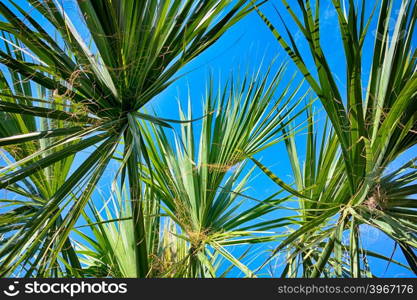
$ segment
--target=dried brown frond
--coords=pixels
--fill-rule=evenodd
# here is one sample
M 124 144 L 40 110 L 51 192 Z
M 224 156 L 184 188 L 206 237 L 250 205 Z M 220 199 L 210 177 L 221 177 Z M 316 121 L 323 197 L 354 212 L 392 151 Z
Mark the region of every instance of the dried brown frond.
M 371 211 L 380 210 L 384 210 L 386 207 L 387 201 L 387 197 L 386 193 L 381 187 L 378 183 L 374 189 L 371 195 L 364 201 L 364 205 Z
M 186 233 L 190 241 L 192 249 L 194 249 L 197 251 L 204 245 L 208 238 L 208 235 L 210 230 L 208 229 L 204 229 L 202 230 L 198 230 L 194 231 L 190 230 L 186 230 Z

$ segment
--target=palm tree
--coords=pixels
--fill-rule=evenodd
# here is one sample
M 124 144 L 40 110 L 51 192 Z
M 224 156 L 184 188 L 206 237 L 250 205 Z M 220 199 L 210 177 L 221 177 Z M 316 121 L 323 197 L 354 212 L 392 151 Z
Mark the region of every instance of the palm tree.
M 294 36 L 284 23 L 289 42 L 258 8 L 258 13 L 303 75 L 319 99 L 326 112 L 329 122 L 321 137 L 321 146 L 317 146 L 318 140 L 313 120 L 309 121 L 304 168 L 300 164 L 294 139 L 286 141 L 295 181 L 294 187 L 275 176 L 270 170 L 258 161 L 254 160 L 257 165 L 279 185 L 297 197 L 299 204 L 299 217 L 302 224 L 285 238 L 274 251 L 274 255 L 286 248 L 291 253 L 282 276 L 295 276 L 316 277 L 324 275 L 361 277 L 370 275 L 366 260 L 367 254 L 391 261 L 377 253 L 372 253 L 362 248 L 359 227 L 365 223 L 383 232 L 399 245 L 411 269 L 417 274 L 417 257 L 414 251 L 417 246 L 416 208 L 417 176 L 415 165 L 416 157 L 389 173 L 388 167 L 395 165 L 398 157 L 412 148 L 417 142 L 417 65 L 417 52 L 412 42 L 415 37 L 415 25 L 417 18 L 417 1 L 403 1 L 397 15 L 393 13 L 393 1 L 385 0 L 375 3 L 375 10 L 366 18 L 365 1 L 361 1 L 358 5 L 353 1 L 332 0 L 336 12 L 346 58 L 346 88 L 342 89 L 336 83 L 335 72 L 330 67 L 320 41 L 322 35 L 321 30 L 320 1 L 298 1 L 298 7 L 301 17 L 296 13 L 295 5 L 281 0 L 307 42 L 314 63 L 310 67 L 305 63 L 306 59 L 298 49 Z M 362 82 L 364 41 L 369 35 L 369 27 L 378 8 L 376 33 L 374 37 L 373 60 L 365 95 Z M 395 20 L 395 28 L 390 28 L 390 18 Z M 349 233 L 348 242 L 343 238 Z M 301 264 L 295 263 L 301 257 Z M 310 112 L 309 119 L 314 118 Z
M 218 92 L 214 90 L 212 80 L 205 97 L 204 112 L 200 133 L 195 133 L 195 123 L 181 123 L 181 134 L 172 146 L 164 131 L 150 123 L 151 129 L 143 129 L 145 141 L 148 145 L 148 155 L 154 170 L 143 175 L 147 184 L 151 185 L 160 200 L 163 211 L 179 226 L 181 235 L 188 243 L 188 277 L 216 277 L 210 258 L 215 252 L 236 266 L 248 277 L 256 276 L 251 270 L 237 259 L 226 249 L 230 246 L 245 244 L 255 244 L 272 239 L 264 231 L 277 227 L 288 221 L 287 217 L 271 221 L 264 220 L 264 216 L 276 209 L 282 200 L 277 200 L 273 197 L 263 200 L 250 199 L 245 194 L 253 169 L 246 169 L 246 158 L 287 138 L 290 134 L 280 135 L 281 129 L 300 114 L 296 109 L 304 97 L 298 95 L 303 83 L 293 86 L 293 81 L 289 82 L 282 91 L 278 92 L 279 85 L 284 75 L 283 67 L 269 80 L 270 69 L 262 76 L 258 70 L 252 77 L 247 76 L 241 80 L 230 82 L 230 86 Z M 181 120 L 193 119 L 191 100 L 189 100 L 188 114 L 180 110 Z
M 0 250 L 0 276 L 9 275 L 18 268 L 34 265 L 31 259 L 36 255 L 42 262 L 40 274 L 53 270 L 59 255 L 68 241 L 68 236 L 117 149 L 123 148 L 123 162 L 120 172 L 122 182 L 127 175 L 133 219 L 137 275 L 144 278 L 149 271 L 142 203 L 138 165 L 146 155 L 146 147 L 136 119 L 140 119 L 164 125 L 164 120 L 140 112 L 141 109 L 175 80 L 174 76 L 182 67 L 209 47 L 231 26 L 252 10 L 252 4 L 245 1 L 190 0 L 150 1 L 137 0 L 111 1 L 77 1 L 85 26 L 79 31 L 57 0 L 28 0 L 29 9 L 11 0 L 0 3 L 0 12 L 6 21 L 0 23 L 3 40 L 10 51 L 0 50 L 0 63 L 9 69 L 9 75 L 1 75 L 0 112 L 9 122 L 1 122 L 2 134 L 0 141 L 14 161 L 1 169 L 0 188 L 21 192 L 19 183 L 28 181 L 36 185 L 42 197 L 36 210 L 30 210 L 34 203 L 12 203 L 19 207 L 10 212 L 17 215 L 16 227 L 2 244 Z M 92 150 L 90 154 L 73 166 L 74 171 L 68 172 L 75 154 Z M 50 186 L 46 182 L 62 168 L 64 172 Z M 38 84 L 41 93 L 34 93 L 29 82 Z M 21 84 L 8 85 L 10 78 Z M 81 39 L 88 34 L 90 42 Z
M 282 129 L 301 113 L 296 110 L 303 97 L 298 98 L 302 83 L 292 88 L 293 81 L 289 82 L 280 93 L 276 92 L 284 75 L 284 67 L 280 67 L 277 73 L 269 81 L 269 70 L 264 76 L 258 72 L 239 81 L 234 80 L 222 90 L 216 92 L 211 79 L 205 98 L 204 113 L 200 133 L 195 133 L 196 124 L 187 122 L 192 116 L 192 102 L 189 98 L 188 113 L 184 113 L 180 106 L 179 112 L 181 117 L 180 136 L 172 143 L 164 130 L 155 124 L 137 121 L 147 146 L 151 170 L 144 165 L 139 170 L 143 186 L 147 249 L 151 257 L 148 277 L 210 277 L 225 276 L 219 270 L 219 261 L 237 267 L 248 277 L 256 276 L 252 271 L 229 251 L 228 247 L 249 244 L 257 244 L 275 239 L 274 234 L 266 231 L 290 222 L 288 218 L 270 221 L 263 220 L 264 216 L 278 208 L 282 199 L 276 200 L 273 196 L 262 201 L 245 195 L 253 169 L 247 170 L 245 163 L 248 157 L 288 137 L 279 133 Z M 91 206 L 94 220 L 84 213 L 84 217 L 92 229 L 94 237 L 79 232 L 92 247 L 77 243 L 81 254 L 86 257 L 83 261 L 89 265 L 88 271 L 100 276 L 135 277 L 133 245 L 131 230 L 131 208 L 123 199 L 127 196 L 117 191 L 115 206 L 105 205 L 106 217 L 101 216 L 94 201 Z
M 397 158 L 417 144 L 417 51 L 414 47 L 417 0 L 403 0 L 395 17 L 393 0 L 376 1 L 374 10 L 368 16 L 366 1 L 331 0 L 337 16 L 346 63 L 346 88 L 339 86 L 321 43 L 321 6 L 319 0 L 293 1 L 281 0 L 306 42 L 313 61 L 311 65 L 299 49 L 295 36 L 285 23 L 278 29 L 263 15 L 260 5 L 266 1 L 220 0 L 77 0 L 77 12 L 83 17 L 81 26 L 56 0 L 28 0 L 24 3 L 9 0 L 0 3 L 0 40 L 0 143 L 1 149 L 0 187 L 24 200 L 0 199 L 0 276 L 78 277 L 223 277 L 236 266 L 246 277 L 253 277 L 280 252 L 287 255 L 282 277 L 350 277 L 373 276 L 368 257 L 375 257 L 417 272 L 416 157 L 399 167 Z M 257 12 L 302 74 L 326 112 L 323 131 L 318 132 L 317 118 L 310 105 L 298 110 L 298 105 L 310 91 L 300 96 L 302 86 L 291 81 L 281 90 L 279 85 L 284 75 L 283 66 L 271 77 L 272 69 L 236 80 L 234 75 L 225 88 L 216 90 L 211 78 L 206 92 L 203 117 L 194 120 L 191 98 L 186 113 L 179 107 L 180 120 L 165 119 L 147 112 L 146 105 L 180 77 L 177 72 L 212 45 L 233 25 L 253 10 Z M 408 266 L 365 248 L 361 242 L 361 226 L 373 227 L 389 236 L 405 256 Z M 273 173 L 254 156 L 281 141 L 285 143 L 295 182 L 288 183 Z M 250 269 L 249 249 L 237 258 L 229 246 L 260 244 L 268 241 L 279 241 L 270 258 L 256 270 Z M 279 186 L 278 192 L 265 199 L 250 198 L 246 192 L 256 166 Z M 306 161 L 301 164 L 292 124 L 307 107 Z M 113 199 L 96 201 L 97 185 L 112 163 L 119 167 L 111 185 Z M 363 51 L 373 20 L 377 25 L 374 35 L 372 63 L 367 84 L 363 84 Z M 286 210 L 285 214 L 273 219 L 263 217 Z M 295 200 L 298 205 L 295 209 L 285 203 Z M 289 232 L 278 235 L 275 231 L 289 228 Z M 218 267 L 224 262 L 230 266 L 224 271 Z M 252 168 L 247 167 L 250 160 L 256 165 Z M 393 29 L 390 20 L 396 20 Z

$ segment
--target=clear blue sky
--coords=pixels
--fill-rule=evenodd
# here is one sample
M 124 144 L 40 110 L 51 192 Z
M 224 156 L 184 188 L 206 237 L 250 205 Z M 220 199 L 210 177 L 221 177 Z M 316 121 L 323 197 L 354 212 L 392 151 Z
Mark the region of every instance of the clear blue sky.
M 252 13 L 236 25 L 229 31 L 212 47 L 184 68 L 180 73 L 185 75 L 157 97 L 151 105 L 161 117 L 172 118 L 178 118 L 177 109 L 177 99 L 186 104 L 188 91 L 190 93 L 195 109 L 195 115 L 201 115 L 201 103 L 208 77 L 210 71 L 223 82 L 227 79 L 232 70 L 239 66 L 244 70 L 248 68 L 252 70 L 257 69 L 262 59 L 266 66 L 277 56 L 279 62 L 284 62 L 289 60 L 269 30 L 260 19 L 256 13 Z M 338 83 L 344 92 L 345 70 L 343 52 L 335 13 L 330 0 L 322 0 L 323 36 L 322 43 L 325 49 L 330 65 L 340 80 Z M 283 145 L 277 145 L 263 152 L 261 161 L 280 177 L 291 181 L 290 168 Z M 393 243 L 381 233 L 373 229 L 363 227 L 363 242 L 371 250 L 376 250 L 389 257 L 393 248 Z M 265 176 L 257 172 L 258 176 L 252 181 L 251 188 L 248 194 L 261 199 L 267 197 L 277 190 L 277 186 Z M 374 273 L 379 276 L 388 276 L 392 277 L 413 276 L 411 272 L 391 264 L 389 268 L 385 273 L 386 264 L 371 259 L 371 266 Z M 363 77 L 365 84 L 368 78 L 371 52 L 372 39 L 368 39 L 365 45 L 364 58 L 365 67 Z M 279 25 L 279 20 L 272 5 L 269 3 L 263 6 L 263 12 Z M 78 15 L 71 0 L 64 0 L 64 6 L 69 14 L 75 19 Z M 114 171 L 110 170 L 99 184 L 103 189 L 107 188 Z M 287 14 L 283 13 L 284 19 L 292 32 L 298 31 Z M 291 77 L 296 71 L 293 64 L 289 63 L 286 76 Z M 271 0 L 279 11 L 284 11 L 280 0 Z M 398 249 L 393 258 L 402 262 L 406 262 Z M 266 254 L 254 261 L 254 267 L 267 256 Z M 301 149 L 303 149 L 303 137 L 301 134 L 298 140 Z M 300 48 L 303 52 L 303 40 L 299 38 Z M 273 249 L 275 244 L 271 243 L 265 246 Z M 316 103 L 317 111 L 321 109 L 320 104 Z M 403 162 L 407 158 L 401 157 L 399 163 Z M 375 27 L 375 22 L 371 27 L 371 33 Z M 402 0 L 397 0 L 396 4 L 400 4 Z M 300 152 L 302 161 L 304 153 Z M 19 0 L 19 4 L 27 1 Z M 369 5 L 374 1 L 368 1 Z M 371 7 L 367 7 L 369 12 Z

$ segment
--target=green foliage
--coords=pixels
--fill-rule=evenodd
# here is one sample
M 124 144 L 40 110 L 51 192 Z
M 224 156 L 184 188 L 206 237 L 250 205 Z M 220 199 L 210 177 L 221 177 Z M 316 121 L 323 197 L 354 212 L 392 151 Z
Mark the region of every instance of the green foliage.
M 275 210 L 284 199 L 269 198 L 262 201 L 245 196 L 253 170 L 246 167 L 246 159 L 270 146 L 288 138 L 288 134 L 281 136 L 280 131 L 298 115 L 297 106 L 304 97 L 296 98 L 303 84 L 293 87 L 292 81 L 285 86 L 282 92 L 276 91 L 285 73 L 282 66 L 270 81 L 268 70 L 264 76 L 257 72 L 251 77 L 247 76 L 240 81 L 230 81 L 230 86 L 216 92 L 211 81 L 205 96 L 204 115 L 199 134 L 195 133 L 195 123 L 185 122 L 193 118 L 191 100 L 187 112 L 179 111 L 183 122 L 180 126 L 181 134 L 172 146 L 162 128 L 148 122 L 149 129 L 143 129 L 149 157 L 153 169 L 144 181 L 153 187 L 163 206 L 163 210 L 181 229 L 182 237 L 190 243 L 190 276 L 205 276 L 204 267 L 210 270 L 214 266 L 207 266 L 208 261 L 205 254 L 203 262 L 200 254 L 213 249 L 226 259 L 236 265 L 246 276 L 253 277 L 254 273 L 233 257 L 224 247 L 245 244 L 253 244 L 274 239 L 270 236 L 265 236 L 264 231 L 289 224 L 291 220 L 285 217 L 272 221 L 263 221 L 262 217 Z M 139 126 L 146 127 L 146 123 Z
M 415 23 L 417 19 L 417 2 L 404 0 L 396 16 L 392 11 L 393 1 L 385 0 L 374 4 L 378 11 L 377 29 L 373 37 L 369 33 L 369 24 L 373 21 L 375 11 L 366 17 L 365 0 L 356 5 L 354 1 L 332 1 L 338 20 L 346 61 L 346 84 L 343 90 L 338 86 L 321 44 L 320 17 L 320 1 L 297 2 L 301 17 L 294 12 L 296 5 L 282 0 L 287 10 L 308 44 L 314 63 L 308 67 L 294 40 L 294 35 L 285 27 L 290 43 L 286 42 L 279 29 L 275 28 L 258 8 L 257 12 L 299 69 L 320 100 L 329 119 L 321 136 L 317 134 L 313 113 L 308 114 L 308 130 L 305 153 L 306 157 L 303 165 L 299 162 L 295 140 L 291 137 L 286 143 L 295 181 L 296 193 L 262 165 L 265 174 L 299 199 L 299 214 L 303 224 L 275 249 L 274 255 L 286 247 L 291 254 L 283 276 L 294 276 L 317 277 L 322 275 L 341 276 L 345 274 L 345 263 L 350 267 L 350 277 L 370 276 L 366 258 L 368 252 L 361 246 L 360 227 L 364 224 L 372 226 L 383 232 L 400 245 L 411 269 L 417 274 L 415 250 L 417 245 L 415 198 L 417 193 L 415 159 L 389 174 L 391 163 L 403 153 L 410 150 L 417 142 L 416 128 L 417 106 L 417 75 L 416 68 L 417 52 L 412 47 L 412 41 L 415 37 Z M 367 37 L 374 39 L 373 60 L 365 96 L 362 83 L 364 42 Z M 290 266 L 301 257 L 299 268 L 290 272 Z M 390 29 L 389 18 L 395 19 L 395 27 Z M 350 239 L 345 242 L 345 232 L 350 232 Z M 321 137 L 321 145 L 317 145 Z
M 243 1 L 145 1 L 139 0 L 117 1 L 78 1 L 78 6 L 95 49 L 91 50 L 58 2 L 49 0 L 27 0 L 35 12 L 29 13 L 18 4 L 11 0 L 6 3 L 0 2 L 0 13 L 6 21 L 0 23 L 0 28 L 7 51 L 0 50 L 0 63 L 7 67 L 14 84 L 9 87 L 6 75 L 0 76 L 0 112 L 9 122 L 1 122 L 1 143 L 4 148 L 19 153 L 14 156 L 14 162 L 1 169 L 0 188 L 13 189 L 18 182 L 27 180 L 42 181 L 42 174 L 54 169 L 63 170 L 52 183 L 53 189 L 48 189 L 49 183 L 37 184 L 44 197 L 43 206 L 31 215 L 0 247 L 0 276 L 10 275 L 16 268 L 31 264 L 30 258 L 36 253 L 44 262 L 41 269 L 51 270 L 73 227 L 77 221 L 118 146 L 123 143 L 125 164 L 121 166 L 123 177 L 127 172 L 133 213 L 138 277 L 144 277 L 149 272 L 148 257 L 143 237 L 145 232 L 137 166 L 146 153 L 142 135 L 135 123 L 138 118 L 158 123 L 157 117 L 136 114 L 140 109 L 174 81 L 174 75 L 187 63 L 213 44 L 227 29 L 251 11 L 251 6 Z M 95 150 L 87 156 L 73 172 L 67 173 L 74 155 L 95 146 Z M 42 92 L 32 95 L 30 82 L 38 84 Z M 48 24 L 39 24 L 32 14 L 39 14 Z M 65 210 L 65 214 L 51 235 L 51 229 Z M 47 124 L 40 128 L 36 124 L 38 119 Z M 32 142 L 43 146 L 20 146 Z M 43 142 L 53 137 L 53 142 Z
M 396 169 L 400 155 L 409 153 L 417 143 L 417 51 L 414 47 L 417 4 L 416 0 L 405 0 L 395 15 L 392 0 L 376 1 L 373 12 L 366 12 L 366 1 L 331 0 L 337 19 L 345 58 L 346 82 L 339 85 L 322 45 L 321 1 L 281 1 L 304 39 L 308 57 L 287 24 L 276 28 L 262 12 L 264 1 L 170 0 L 77 0 L 77 7 L 82 18 L 82 28 L 78 30 L 57 0 L 27 0 L 30 11 L 16 1 L 8 0 L 0 3 L 0 143 L 1 149 L 0 188 L 17 195 L 16 199 L 0 199 L 0 276 L 51 277 L 227 277 L 237 268 L 245 277 L 257 277 L 272 260 L 286 258 L 281 277 L 374 277 L 368 258 L 376 258 L 417 272 L 417 183 L 416 157 Z M 304 81 L 285 80 L 285 67 L 261 67 L 253 74 L 236 75 L 233 71 L 225 87 L 217 86 L 209 77 L 201 116 L 195 117 L 195 100 L 189 97 L 187 111 L 179 106 L 179 120 L 165 119 L 146 111 L 146 105 L 180 77 L 179 71 L 218 40 L 230 27 L 255 10 L 304 77 Z M 385 233 L 403 253 L 408 265 L 364 248 L 362 230 L 367 225 Z M 294 182 L 288 182 L 275 174 L 258 158 L 264 150 L 282 142 L 286 147 Z M 247 196 L 256 169 L 265 174 L 278 185 L 278 191 L 264 200 Z M 253 267 L 253 259 L 260 255 L 249 246 L 266 242 L 278 243 L 270 256 L 261 266 Z M 96 199 L 99 183 L 111 164 L 119 164 L 116 174 L 101 199 Z M 313 92 L 326 112 L 326 121 L 322 124 L 310 103 L 300 105 Z M 305 113 L 305 159 L 301 161 L 297 122 Z M 364 65 L 364 44 L 373 38 L 372 63 L 368 73 Z M 248 247 L 238 258 L 232 249 L 241 245 Z M 371 33 L 370 26 L 376 21 L 376 31 Z M 369 73 L 369 79 L 363 84 L 363 75 Z M 312 90 L 303 88 L 306 81 Z

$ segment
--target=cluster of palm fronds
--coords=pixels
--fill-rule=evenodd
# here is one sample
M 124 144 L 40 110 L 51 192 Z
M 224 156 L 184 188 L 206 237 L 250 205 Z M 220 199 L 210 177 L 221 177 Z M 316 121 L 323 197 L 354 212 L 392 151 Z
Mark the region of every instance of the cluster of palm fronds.
M 416 157 L 399 167 L 396 161 L 401 154 L 412 152 L 417 140 L 417 52 L 414 46 L 417 3 L 413 0 L 404 0 L 397 12 L 393 12 L 394 0 L 376 1 L 373 12 L 367 12 L 365 2 L 331 0 L 337 17 L 346 59 L 345 89 L 340 87 L 321 44 L 321 1 L 282 2 L 304 38 L 309 58 L 299 48 L 295 35 L 284 23 L 275 27 L 262 11 L 266 1 L 170 0 L 76 1 L 85 28 L 79 30 L 58 0 L 27 0 L 25 5 L 8 0 L 0 3 L 0 142 L 1 150 L 0 186 L 5 196 L 0 201 L 0 276 L 57 277 L 224 277 L 237 268 L 246 278 L 262 275 L 277 255 L 284 254 L 286 264 L 280 269 L 282 277 L 352 277 L 373 276 L 369 257 L 397 264 L 417 274 L 417 183 Z M 305 78 L 305 82 L 298 82 L 295 76 L 284 85 L 285 67 L 260 69 L 253 74 L 233 75 L 223 88 L 209 78 L 204 98 L 202 117 L 193 115 L 196 100 L 189 98 L 187 110 L 179 107 L 179 120 L 163 119 L 144 107 L 175 81 L 181 69 L 213 44 L 232 26 L 249 13 L 258 14 Z M 372 226 L 389 236 L 405 256 L 406 264 L 364 248 L 360 229 L 364 226 Z M 281 179 L 259 160 L 258 154 L 277 143 L 285 143 L 295 182 Z M 246 193 L 255 170 L 260 170 L 277 184 L 276 192 L 265 199 L 252 198 Z M 370 76 L 364 87 L 364 43 L 374 38 Z M 248 266 L 260 260 L 252 245 L 274 245 L 274 251 L 254 267 Z M 305 160 L 302 164 L 295 136 L 306 130 Z M 98 183 L 111 172 L 115 174 L 102 193 L 98 195 Z M 327 115 L 322 123 L 314 110 L 320 103 Z

